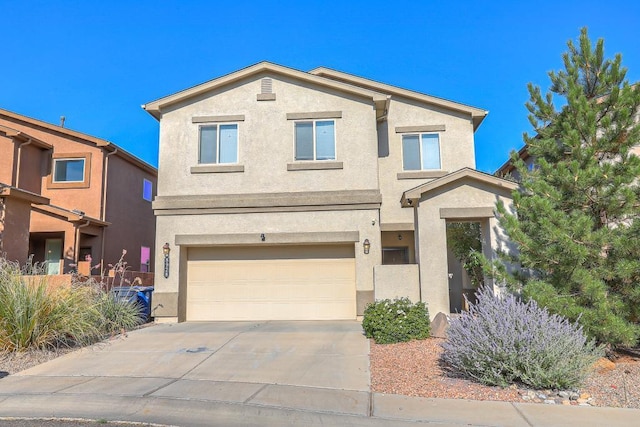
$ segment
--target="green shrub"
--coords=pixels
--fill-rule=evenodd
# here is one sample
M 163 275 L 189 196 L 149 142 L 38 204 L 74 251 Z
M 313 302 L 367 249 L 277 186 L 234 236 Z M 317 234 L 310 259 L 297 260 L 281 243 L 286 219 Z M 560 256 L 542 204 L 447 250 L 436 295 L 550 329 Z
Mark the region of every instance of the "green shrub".
M 112 334 L 121 332 L 123 330 L 129 330 L 134 328 L 143 323 L 143 319 L 140 315 L 140 308 L 138 304 L 118 300 L 112 294 L 104 292 L 98 292 L 96 299 L 96 307 L 100 317 L 97 319 L 101 331 L 106 334 Z
M 383 344 L 409 341 L 413 339 L 424 339 L 429 336 L 430 328 L 430 324 L 429 315 L 425 303 L 419 302 L 414 304 L 407 298 L 380 300 L 368 305 L 365 310 L 362 325 L 367 338 L 374 338 L 377 343 Z
M 442 359 L 455 371 L 484 384 L 504 386 L 515 383 L 520 383 L 539 389 L 567 389 L 579 386 L 596 360 L 604 354 L 603 349 L 587 339 L 581 327 L 560 316 L 551 314 L 532 300 L 526 303 L 520 302 L 512 294 L 499 299 L 486 286 L 477 291 L 477 303 L 470 305 L 470 309 L 451 321 L 443 347 Z
M 103 291 L 96 282 L 79 283 L 74 281 L 71 285 L 49 286 L 47 275 L 38 275 L 38 266 L 29 266 L 29 271 L 22 271 L 17 263 L 10 262 L 0 257 L 0 351 L 23 351 L 32 348 L 55 348 L 61 346 L 87 345 L 95 342 L 110 334 L 131 329 L 141 323 L 138 306 L 134 304 L 120 303 L 110 294 Z M 24 276 L 27 272 L 33 275 Z
M 72 345 L 76 343 L 87 343 L 95 340 L 100 333 L 94 321 L 95 315 L 93 308 L 93 292 L 88 288 L 69 286 L 50 287 L 45 276 L 36 276 L 24 277 L 18 264 L 0 258 L 0 351 L 22 351 L 32 347 L 41 348 L 49 348 L 61 345 Z

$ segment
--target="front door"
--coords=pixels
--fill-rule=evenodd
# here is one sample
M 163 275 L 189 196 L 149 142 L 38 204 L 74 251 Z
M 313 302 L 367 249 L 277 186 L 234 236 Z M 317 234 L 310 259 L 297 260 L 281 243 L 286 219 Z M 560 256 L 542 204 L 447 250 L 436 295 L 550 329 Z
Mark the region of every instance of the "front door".
M 46 239 L 45 244 L 45 262 L 46 274 L 52 275 L 60 274 L 60 261 L 62 257 L 62 239 Z

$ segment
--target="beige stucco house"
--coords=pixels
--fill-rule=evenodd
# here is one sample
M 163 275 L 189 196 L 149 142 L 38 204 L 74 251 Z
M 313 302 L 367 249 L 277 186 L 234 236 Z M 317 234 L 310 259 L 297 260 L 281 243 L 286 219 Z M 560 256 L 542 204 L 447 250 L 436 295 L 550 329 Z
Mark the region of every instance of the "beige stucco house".
M 157 272 L 154 297 L 155 314 L 157 321 L 280 319 L 352 319 L 362 314 L 366 304 L 378 299 L 405 296 L 427 302 L 431 315 L 450 311 L 462 292 L 461 268 L 447 255 L 446 223 L 450 221 L 479 221 L 482 225 L 485 254 L 492 257 L 504 242 L 493 211 L 497 199 L 508 203 L 515 184 L 475 170 L 474 133 L 486 116 L 488 111 L 324 68 L 303 72 L 267 62 L 263 62 L 146 104 L 142 107 L 160 122 L 158 193 L 152 205 L 157 219 Z M 161 248 L 167 242 L 168 255 Z

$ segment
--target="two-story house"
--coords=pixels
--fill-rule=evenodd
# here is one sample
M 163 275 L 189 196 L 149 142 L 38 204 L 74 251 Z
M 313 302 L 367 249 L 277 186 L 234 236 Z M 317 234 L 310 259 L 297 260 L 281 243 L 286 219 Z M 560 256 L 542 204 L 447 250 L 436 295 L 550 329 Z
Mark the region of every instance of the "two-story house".
M 91 265 L 104 267 L 119 260 L 123 250 L 128 250 L 125 259 L 132 270 L 150 271 L 153 261 L 155 234 L 155 219 L 151 205 L 156 190 L 157 170 L 111 142 L 63 127 L 0 109 L 0 251 L 9 259 L 24 263 L 30 257 L 36 262 L 45 262 L 48 274 L 68 273 L 78 262 L 91 259 Z M 92 273 L 99 274 L 97 267 Z
M 485 253 L 491 257 L 504 242 L 493 210 L 497 199 L 508 203 L 515 184 L 475 170 L 474 133 L 487 114 L 484 110 L 324 68 L 303 72 L 265 61 L 146 104 L 142 107 L 160 122 L 158 195 L 153 204 L 157 222 L 157 270 L 165 273 L 155 281 L 156 321 L 267 319 L 354 319 L 373 300 L 405 296 L 427 302 L 431 315 L 450 311 L 450 263 L 447 256 L 446 223 L 452 221 L 478 221 L 482 224 Z

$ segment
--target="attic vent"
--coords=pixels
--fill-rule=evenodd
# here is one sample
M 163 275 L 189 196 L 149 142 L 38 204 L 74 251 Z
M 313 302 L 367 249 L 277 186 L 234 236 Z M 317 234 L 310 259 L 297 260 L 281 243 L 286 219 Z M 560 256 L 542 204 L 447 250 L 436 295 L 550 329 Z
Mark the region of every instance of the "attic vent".
M 261 82 L 261 93 L 264 94 L 271 94 L 272 92 L 272 79 L 268 78 L 263 78 Z
M 277 98 L 274 92 L 273 94 L 272 80 L 271 78 L 263 78 L 261 81 L 261 93 L 257 94 L 257 101 L 273 101 Z

